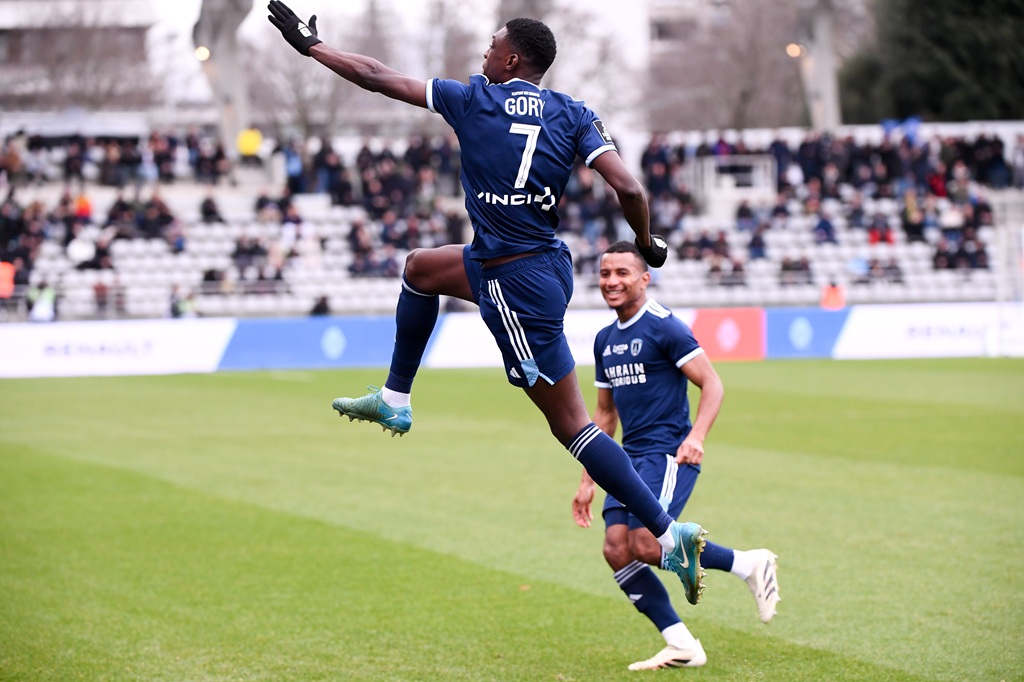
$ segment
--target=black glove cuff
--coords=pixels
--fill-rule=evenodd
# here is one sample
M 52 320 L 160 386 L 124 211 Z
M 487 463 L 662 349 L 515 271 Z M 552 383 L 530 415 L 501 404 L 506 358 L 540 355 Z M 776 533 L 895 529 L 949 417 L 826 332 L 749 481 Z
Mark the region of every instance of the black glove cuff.
M 640 245 L 638 238 L 635 241 L 635 245 L 646 263 L 651 267 L 659 268 L 667 261 L 668 250 L 666 241 L 659 235 L 651 234 L 651 246 L 645 247 Z
M 300 22 L 294 31 L 290 36 L 293 39 L 289 41 L 302 54 L 309 57 L 309 49 L 313 46 L 322 42 L 312 30 L 304 23 Z

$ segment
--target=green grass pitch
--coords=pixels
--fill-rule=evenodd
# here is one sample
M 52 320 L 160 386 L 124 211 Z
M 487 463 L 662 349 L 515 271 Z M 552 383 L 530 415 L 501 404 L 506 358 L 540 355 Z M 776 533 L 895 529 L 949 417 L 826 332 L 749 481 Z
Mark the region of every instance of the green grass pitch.
M 336 418 L 329 401 L 383 380 L 385 371 L 223 373 L 214 375 L 0 381 L 0 680 L 409 680 L 582 681 L 660 678 L 714 680 L 1023 680 L 1024 668 L 1024 360 L 973 359 L 863 362 L 785 361 L 718 365 L 727 389 L 726 404 L 706 446 L 705 470 L 684 516 L 709 528 L 711 540 L 739 548 L 770 547 L 780 555 L 781 604 L 775 621 L 763 626 L 743 582 L 712 571 L 702 604 L 687 606 L 674 576 L 664 576 L 682 616 L 709 654 L 706 668 L 631 674 L 625 666 L 659 650 L 662 639 L 619 593 L 601 556 L 602 529 L 579 530 L 569 516 L 579 466 L 549 435 L 539 412 L 495 370 L 423 371 L 416 387 L 414 430 L 394 440 L 375 427 Z M 593 406 L 592 367 L 581 367 L 579 377 Z

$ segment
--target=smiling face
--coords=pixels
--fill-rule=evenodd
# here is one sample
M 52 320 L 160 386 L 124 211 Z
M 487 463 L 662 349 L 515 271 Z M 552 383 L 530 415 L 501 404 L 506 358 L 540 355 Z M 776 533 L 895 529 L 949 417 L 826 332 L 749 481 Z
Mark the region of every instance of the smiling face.
M 620 321 L 627 321 L 635 315 L 647 300 L 646 289 L 650 281 L 650 274 L 643 266 L 642 262 L 636 254 L 629 252 L 608 252 L 601 256 L 599 275 L 599 286 L 603 297 L 609 307 L 615 310 Z
M 492 36 L 490 45 L 484 54 L 484 60 L 481 73 L 492 83 L 503 83 L 509 80 L 512 67 L 518 59 L 517 55 L 514 55 L 507 37 L 507 29 L 503 27 Z

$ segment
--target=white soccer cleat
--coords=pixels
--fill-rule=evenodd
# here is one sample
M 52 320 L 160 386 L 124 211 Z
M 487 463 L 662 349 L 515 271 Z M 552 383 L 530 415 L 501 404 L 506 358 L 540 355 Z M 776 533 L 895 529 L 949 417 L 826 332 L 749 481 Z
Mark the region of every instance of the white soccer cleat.
M 758 555 L 754 569 L 746 581 L 756 601 L 760 620 L 764 623 L 768 623 L 776 614 L 776 606 L 781 599 L 779 593 L 777 574 L 777 556 L 768 549 L 759 549 L 750 551 Z
M 695 644 L 691 648 L 683 649 L 672 646 L 666 646 L 653 657 L 644 661 L 640 661 L 629 665 L 628 669 L 632 671 L 645 670 L 651 670 L 663 668 L 694 667 L 704 666 L 707 661 L 707 657 L 699 640 L 694 640 Z

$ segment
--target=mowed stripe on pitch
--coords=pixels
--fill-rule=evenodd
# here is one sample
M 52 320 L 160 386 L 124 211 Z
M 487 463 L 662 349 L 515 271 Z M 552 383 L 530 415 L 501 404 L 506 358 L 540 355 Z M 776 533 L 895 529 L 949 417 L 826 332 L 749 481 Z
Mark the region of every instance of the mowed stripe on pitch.
M 0 642 L 3 678 L 195 680 L 232 679 L 317 680 L 446 679 L 450 680 L 621 679 L 625 664 L 652 646 L 651 635 L 622 603 L 502 572 L 344 528 L 188 490 L 133 473 L 51 457 L 38 452 L 5 450 L 0 466 L 0 533 L 5 549 L 0 560 Z M 717 667 L 706 670 L 705 679 L 822 679 L 829 671 L 846 670 L 863 679 L 916 679 L 887 669 L 749 632 L 709 626 L 705 635 L 716 641 Z M 616 634 L 613 641 L 593 636 L 595 622 Z

